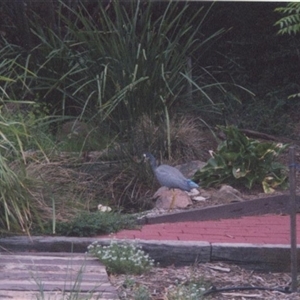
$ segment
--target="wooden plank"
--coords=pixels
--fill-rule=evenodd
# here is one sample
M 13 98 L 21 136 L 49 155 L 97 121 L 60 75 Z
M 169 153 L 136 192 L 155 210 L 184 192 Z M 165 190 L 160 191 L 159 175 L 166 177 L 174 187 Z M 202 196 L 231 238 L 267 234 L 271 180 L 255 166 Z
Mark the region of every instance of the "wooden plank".
M 59 291 L 48 292 L 44 292 L 42 296 L 40 292 L 36 292 L 16 291 L 0 291 L 0 299 L 3 300 L 10 300 L 14 299 L 19 300 L 35 300 L 39 299 L 52 300 L 75 299 L 81 300 L 85 299 L 98 300 L 111 300 L 111 294 L 109 293 L 93 293 L 93 295 L 92 295 L 88 293 L 80 293 L 77 298 L 77 294 Z M 113 299 L 115 300 L 119 299 L 117 298 Z
M 46 293 L 50 294 L 56 292 L 73 294 L 85 294 L 104 297 L 103 299 L 119 299 L 116 290 L 110 283 L 105 268 L 99 260 L 90 256 L 83 254 L 69 255 L 63 256 L 60 254 L 56 255 L 55 253 L 47 254 L 31 254 L 27 253 L 9 254 L 1 253 L 0 258 L 0 295 L 10 293 L 23 291 L 30 293 L 27 295 Z M 27 298 L 18 298 L 22 300 Z
M 211 249 L 211 245 L 209 242 L 195 241 L 162 241 L 140 240 L 136 240 L 136 245 L 139 246 L 147 253 L 157 262 L 159 262 L 161 266 L 165 266 L 172 265 L 179 266 L 192 265 L 196 262 L 203 263 L 210 261 Z
M 27 251 L 36 254 L 41 252 L 45 255 L 50 250 L 52 254 L 54 252 L 56 257 L 61 256 L 66 256 L 71 257 L 75 253 L 83 253 L 87 251 L 87 247 L 95 241 L 95 238 L 89 237 L 90 238 L 84 237 L 73 237 L 51 236 L 14 236 L 8 237 L 0 238 L 0 251 L 23 252 Z M 106 245 L 110 245 L 111 239 L 106 239 Z
M 242 216 L 261 215 L 271 213 L 280 214 L 284 213 L 288 213 L 288 209 L 289 195 L 276 195 L 278 196 L 273 196 L 240 202 L 228 204 L 190 210 L 166 214 L 165 215 L 151 216 L 140 219 L 139 224 L 175 223 L 173 222 L 197 221 L 213 220 L 224 219 L 242 217 Z M 300 196 L 297 196 L 297 203 L 300 203 Z

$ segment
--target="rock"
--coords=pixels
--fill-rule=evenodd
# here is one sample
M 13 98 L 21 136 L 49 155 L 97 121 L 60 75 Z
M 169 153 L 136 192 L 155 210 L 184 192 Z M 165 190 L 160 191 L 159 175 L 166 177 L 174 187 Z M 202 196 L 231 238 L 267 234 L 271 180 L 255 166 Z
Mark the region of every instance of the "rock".
M 187 193 L 192 200 L 197 201 L 206 201 L 209 197 L 210 196 L 206 197 L 204 195 L 200 196 L 200 191 L 197 189 L 196 188 L 192 189 L 189 193 L 188 191 Z
M 200 192 L 201 196 L 207 199 L 210 199 L 211 197 L 211 192 L 208 191 L 203 189 L 200 189 Z
M 98 210 L 102 212 L 108 212 L 112 211 L 111 207 L 102 205 L 103 204 L 99 204 L 98 206 Z
M 83 122 L 76 119 L 75 121 L 68 121 L 62 125 L 61 129 L 57 132 L 57 137 L 59 141 L 64 141 L 68 139 L 71 139 L 75 141 L 81 138 L 81 139 L 85 139 L 89 132 L 89 130 L 87 124 Z
M 185 208 L 190 205 L 192 205 L 192 201 L 190 197 L 189 197 L 187 193 L 179 189 L 169 189 L 165 187 L 160 187 L 154 195 L 154 198 L 157 198 L 155 206 L 155 208 L 160 209 L 168 209 Z M 171 208 L 172 200 L 175 199 L 172 207 Z
M 193 197 L 193 199 L 194 201 L 198 201 L 201 202 L 199 201 L 203 202 L 207 200 L 208 199 L 202 196 L 197 196 Z
M 243 201 L 241 193 L 239 191 L 228 185 L 224 185 L 212 196 L 215 198 L 225 203 L 229 203 L 235 201 Z
M 195 188 L 193 188 L 189 193 L 188 191 L 188 195 L 191 197 L 192 197 L 196 196 L 200 194 L 199 190 Z

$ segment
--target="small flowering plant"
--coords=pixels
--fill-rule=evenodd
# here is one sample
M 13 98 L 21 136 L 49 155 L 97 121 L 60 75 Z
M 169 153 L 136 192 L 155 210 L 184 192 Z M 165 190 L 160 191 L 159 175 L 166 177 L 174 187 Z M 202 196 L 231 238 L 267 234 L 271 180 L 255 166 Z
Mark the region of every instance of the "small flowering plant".
M 209 283 L 204 280 L 204 278 L 196 278 L 188 282 L 181 283 L 175 282 L 175 285 L 172 285 L 168 287 L 167 292 L 167 298 L 165 299 L 174 300 L 197 300 L 204 299 L 203 293 L 204 295 L 204 293 L 210 285 Z
M 182 284 L 176 287 L 170 287 L 167 292 L 167 299 L 172 300 L 196 300 L 203 299 L 203 292 L 205 291 L 205 287 L 199 283 L 191 283 L 187 285 L 186 284 Z
M 140 274 L 144 273 L 148 271 L 152 268 L 154 264 L 154 260 L 149 257 L 150 256 L 138 247 L 132 244 L 126 243 L 122 243 L 122 244 L 112 241 L 109 246 L 101 246 L 95 242 L 88 246 L 88 252 L 99 259 L 106 267 L 108 272 L 118 274 Z

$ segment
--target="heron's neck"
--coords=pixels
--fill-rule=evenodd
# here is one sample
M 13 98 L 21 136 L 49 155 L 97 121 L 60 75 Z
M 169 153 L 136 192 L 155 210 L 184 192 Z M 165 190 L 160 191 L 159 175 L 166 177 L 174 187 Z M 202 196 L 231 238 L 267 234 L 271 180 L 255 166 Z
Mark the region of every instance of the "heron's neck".
M 157 167 L 156 160 L 151 154 L 150 159 L 150 164 L 153 171 L 155 171 L 156 167 Z

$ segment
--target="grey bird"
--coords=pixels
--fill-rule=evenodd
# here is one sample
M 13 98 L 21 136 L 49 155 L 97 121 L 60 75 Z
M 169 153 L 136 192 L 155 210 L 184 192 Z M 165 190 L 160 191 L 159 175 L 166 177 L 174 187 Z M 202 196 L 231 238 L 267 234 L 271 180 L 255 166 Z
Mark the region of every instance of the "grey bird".
M 191 189 L 200 187 L 199 186 L 199 185 L 194 182 L 190 179 L 188 179 L 176 168 L 168 165 L 162 164 L 164 165 L 157 166 L 155 157 L 150 153 L 145 153 L 144 156 L 147 159 L 149 159 L 151 167 L 156 178 L 162 187 L 163 186 L 167 187 L 171 189 L 177 188 L 186 191 L 191 191 Z M 174 193 L 173 196 L 172 202 L 170 208 L 171 209 L 174 203 L 175 199 Z

